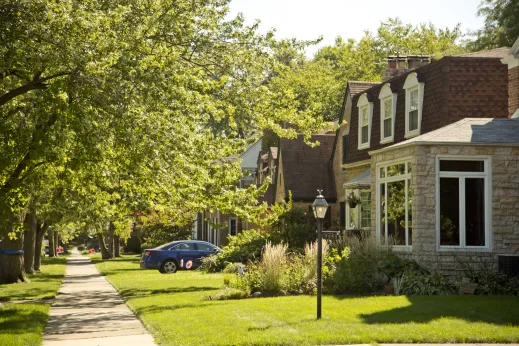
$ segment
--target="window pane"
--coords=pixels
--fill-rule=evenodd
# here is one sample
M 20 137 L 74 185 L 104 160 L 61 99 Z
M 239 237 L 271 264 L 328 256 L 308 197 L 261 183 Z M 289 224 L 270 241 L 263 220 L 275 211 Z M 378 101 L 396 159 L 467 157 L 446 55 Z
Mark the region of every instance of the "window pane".
M 358 206 L 357 206 L 354 208 L 348 207 L 349 211 L 349 221 L 350 223 L 348 228 L 351 229 L 356 229 L 358 228 L 357 211 Z
M 484 172 L 484 161 L 476 161 L 460 160 L 456 161 L 452 160 L 440 160 L 440 171 L 448 171 L 471 172 Z
M 465 210 L 466 246 L 485 246 L 485 213 L 484 178 L 466 178 L 465 181 Z
M 414 110 L 409 112 L 409 131 L 412 131 L 418 129 L 418 110 Z
M 203 244 L 199 243 L 198 246 L 198 250 L 201 251 L 213 251 L 214 249 L 215 248 L 209 245 L 205 244 Z
M 394 245 L 406 245 L 405 236 L 405 181 L 399 181 L 397 182 L 393 182 L 387 183 L 388 195 L 388 236 L 394 239 L 390 239 Z
M 361 111 L 362 113 L 361 126 L 367 125 L 368 123 L 368 111 L 367 107 L 363 107 Z
M 237 220 L 235 219 L 230 219 L 229 222 L 229 231 L 230 235 L 235 236 L 237 233 Z
M 405 174 L 405 163 L 401 163 L 403 164 L 399 164 L 390 166 L 387 167 L 387 171 L 388 177 L 401 175 Z
M 440 245 L 460 246 L 459 229 L 459 178 L 440 178 Z
M 392 133 L 392 120 L 390 117 L 389 119 L 385 119 L 383 123 L 384 125 L 384 131 L 383 138 L 390 137 L 391 137 Z
M 418 89 L 414 89 L 416 90 L 410 91 L 410 111 L 417 110 L 418 108 Z
M 381 167 L 380 170 L 380 177 L 383 178 L 385 177 L 385 167 Z
M 384 101 L 384 119 L 391 118 L 392 116 L 392 103 L 391 98 L 389 98 Z
M 362 126 L 361 143 L 363 144 L 368 142 L 368 126 L 364 126 L 363 128 Z
M 385 244 L 385 227 L 386 221 L 385 223 L 386 218 L 385 213 L 386 215 L 386 211 L 385 204 L 386 206 L 385 199 L 385 184 L 383 183 L 381 184 L 380 185 L 380 207 L 379 205 L 380 211 L 380 240 L 380 244 L 383 245 Z
M 371 226 L 371 192 L 369 191 L 361 191 L 360 195 L 361 201 L 361 228 L 370 228 Z

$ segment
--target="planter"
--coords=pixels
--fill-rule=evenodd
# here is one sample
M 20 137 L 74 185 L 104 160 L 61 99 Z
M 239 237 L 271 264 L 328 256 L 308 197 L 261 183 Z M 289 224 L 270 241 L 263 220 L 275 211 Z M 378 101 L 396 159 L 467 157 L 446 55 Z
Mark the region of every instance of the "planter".
M 355 208 L 357 205 L 358 204 L 354 202 L 350 202 L 348 203 L 350 208 Z

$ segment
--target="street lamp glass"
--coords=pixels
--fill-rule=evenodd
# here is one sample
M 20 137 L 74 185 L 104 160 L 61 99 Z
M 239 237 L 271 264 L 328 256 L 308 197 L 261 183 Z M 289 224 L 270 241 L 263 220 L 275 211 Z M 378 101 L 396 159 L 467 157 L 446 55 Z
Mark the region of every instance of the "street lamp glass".
M 322 219 L 325 217 L 328 206 L 328 204 L 322 195 L 320 190 L 318 190 L 319 194 L 314 201 L 312 205 L 313 211 L 316 218 Z

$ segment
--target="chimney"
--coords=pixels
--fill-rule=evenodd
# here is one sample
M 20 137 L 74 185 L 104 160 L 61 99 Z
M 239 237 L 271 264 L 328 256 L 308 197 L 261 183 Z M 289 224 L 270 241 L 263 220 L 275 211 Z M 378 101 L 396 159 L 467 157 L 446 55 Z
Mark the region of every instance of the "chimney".
M 508 65 L 508 105 L 509 117 L 514 118 L 519 118 L 519 37 L 510 50 L 507 56 L 501 60 L 502 63 Z
M 386 81 L 400 75 L 423 66 L 431 62 L 433 57 L 426 55 L 409 55 L 407 56 L 388 56 L 387 59 L 388 65 L 386 69 L 383 73 L 383 81 Z

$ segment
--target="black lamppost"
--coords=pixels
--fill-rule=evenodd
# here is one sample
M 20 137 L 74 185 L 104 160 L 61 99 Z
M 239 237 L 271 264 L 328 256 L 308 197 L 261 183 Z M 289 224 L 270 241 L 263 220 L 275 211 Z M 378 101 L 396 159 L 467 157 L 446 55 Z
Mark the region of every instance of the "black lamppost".
M 322 190 L 317 190 L 319 194 L 314 201 L 312 205 L 315 216 L 317 220 L 318 229 L 317 231 L 318 235 L 318 239 L 317 270 L 317 319 L 321 319 L 322 284 L 322 223 L 327 211 L 328 204 L 322 195 Z

